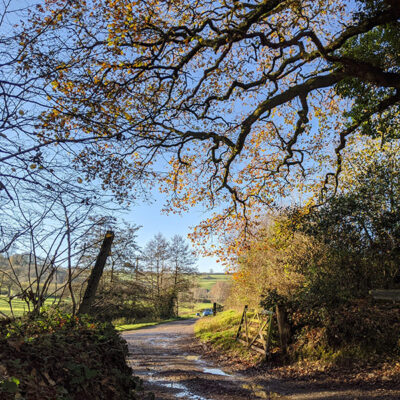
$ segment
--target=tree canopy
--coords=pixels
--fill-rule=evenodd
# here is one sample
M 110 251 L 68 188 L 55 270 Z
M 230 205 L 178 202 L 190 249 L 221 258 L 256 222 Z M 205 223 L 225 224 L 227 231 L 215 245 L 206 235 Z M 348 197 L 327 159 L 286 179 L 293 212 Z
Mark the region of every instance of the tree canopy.
M 39 136 L 44 143 L 98 137 L 87 145 L 82 145 L 76 153 L 75 162 L 86 168 L 86 181 L 101 178 L 104 186 L 123 197 L 136 185 L 159 183 L 171 195 L 168 207 L 183 209 L 200 202 L 219 211 L 196 231 L 204 235 L 212 225 L 227 231 L 238 224 L 238 217 L 245 221 L 261 207 L 272 204 L 310 180 L 324 191 L 335 190 L 342 167 L 342 153 L 350 136 L 359 130 L 370 135 L 392 138 L 397 137 L 400 78 L 398 54 L 400 6 L 393 0 L 360 0 L 355 2 L 322 0 L 269 0 L 235 1 L 187 0 L 173 1 L 145 0 L 134 1 L 116 0 L 48 0 L 32 14 L 21 41 L 26 50 L 19 60 L 24 75 L 35 72 L 44 78 L 44 89 L 52 108 L 42 112 Z

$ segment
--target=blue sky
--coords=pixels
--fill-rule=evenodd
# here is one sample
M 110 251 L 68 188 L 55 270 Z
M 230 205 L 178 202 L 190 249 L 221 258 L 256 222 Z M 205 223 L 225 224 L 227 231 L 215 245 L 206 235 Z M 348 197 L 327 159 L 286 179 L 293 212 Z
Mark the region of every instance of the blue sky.
M 138 242 L 139 246 L 144 247 L 147 242 L 153 238 L 155 234 L 162 233 L 168 239 L 177 234 L 186 238 L 192 227 L 193 227 L 211 214 L 200 207 L 194 207 L 189 212 L 182 215 L 174 214 L 167 215 L 161 211 L 165 200 L 164 196 L 158 193 L 153 193 L 153 203 L 140 203 L 132 206 L 127 215 L 123 216 L 127 221 L 138 225 L 142 225 L 142 227 L 138 232 Z M 199 257 L 197 265 L 200 272 L 210 272 L 210 268 L 215 272 L 224 272 L 223 266 L 217 262 L 215 258 L 207 257 Z
M 117 216 L 137 225 L 142 225 L 142 227 L 138 232 L 138 244 L 142 247 L 158 233 L 161 233 L 168 239 L 177 234 L 186 238 L 192 227 L 196 225 L 210 215 L 199 207 L 191 209 L 189 213 L 182 215 L 173 214 L 167 215 L 161 212 L 166 198 L 155 189 L 152 194 L 153 199 L 153 203 L 145 202 L 134 204 L 129 209 L 122 213 L 117 210 Z M 36 0 L 13 0 L 10 5 L 9 12 L 0 27 L 0 33 L 8 34 L 14 24 L 20 22 L 20 12 L 15 13 L 14 10 L 20 10 L 26 7 L 30 7 L 42 1 Z M 199 257 L 197 265 L 201 272 L 209 272 L 211 268 L 216 272 L 224 272 L 224 268 L 216 262 L 216 259 L 208 257 Z M 0 0 L 0 9 L 4 7 L 4 3 Z
M 142 226 L 138 233 L 138 244 L 142 247 L 156 234 L 160 232 L 169 239 L 176 234 L 186 237 L 193 227 L 210 215 L 199 207 L 191 209 L 188 213 L 182 215 L 174 214 L 166 215 L 161 212 L 164 202 L 163 196 L 157 193 L 153 193 L 154 200 L 152 204 L 144 203 L 138 203 L 127 210 L 124 216 L 129 222 Z M 198 266 L 201 272 L 209 272 L 211 268 L 216 272 L 223 272 L 223 267 L 212 258 L 199 258 Z M 37 0 L 17 0 L 12 4 L 20 6 L 35 4 Z M 240 115 L 244 113 L 245 109 L 241 105 L 235 114 Z M 10 14 L 9 18 L 10 25 L 13 21 L 14 15 Z M 354 6 L 354 1 L 349 1 L 350 8 Z M 298 201 L 294 192 L 292 200 Z M 7 29 L 7 23 L 3 28 Z

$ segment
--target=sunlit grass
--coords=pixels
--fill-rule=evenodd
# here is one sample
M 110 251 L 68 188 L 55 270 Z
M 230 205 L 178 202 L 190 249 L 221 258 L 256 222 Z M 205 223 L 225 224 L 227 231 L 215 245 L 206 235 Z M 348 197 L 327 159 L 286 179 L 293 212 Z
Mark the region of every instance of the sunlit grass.
M 230 282 L 231 276 L 226 274 L 201 274 L 199 277 L 199 286 L 208 290 L 210 290 L 214 284 L 220 281 L 226 282 Z
M 197 313 L 201 313 L 203 310 L 207 309 L 211 309 L 213 305 L 209 302 L 200 302 L 192 304 L 188 303 L 183 303 L 179 308 L 179 316 L 184 317 L 195 317 Z
M 24 314 L 28 311 L 28 308 L 26 302 L 22 300 L 18 299 L 13 299 L 11 303 L 13 312 L 14 312 L 14 316 L 18 317 L 23 315 Z M 8 303 L 8 298 L 2 296 L 1 298 L 0 296 L 0 311 L 6 315 L 8 316 L 12 316 L 12 312 L 11 311 L 10 306 Z
M 243 359 L 253 360 L 260 358 L 235 339 L 240 322 L 242 313 L 234 310 L 229 310 L 218 313 L 216 316 L 204 317 L 197 321 L 194 328 L 196 337 L 202 341 L 212 346 L 213 348 L 233 356 L 237 356 Z
M 11 302 L 13 314 L 12 314 L 9 303 L 8 302 L 8 297 L 4 296 L 0 296 L 0 311 L 4 314 L 11 317 L 14 313 L 14 317 L 19 317 L 23 315 L 29 311 L 29 309 L 27 303 L 23 300 L 15 298 Z M 49 306 L 53 304 L 54 303 L 54 299 L 50 298 L 45 301 L 45 305 Z

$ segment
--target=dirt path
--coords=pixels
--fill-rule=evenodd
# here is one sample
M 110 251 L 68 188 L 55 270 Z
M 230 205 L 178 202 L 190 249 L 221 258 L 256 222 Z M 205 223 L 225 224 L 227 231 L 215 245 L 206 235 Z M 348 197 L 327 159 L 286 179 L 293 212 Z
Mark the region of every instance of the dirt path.
M 145 387 L 156 394 L 156 399 L 221 400 L 234 400 L 268 398 L 269 397 L 258 397 L 248 385 L 247 379 L 226 372 L 214 365 L 209 361 L 202 360 L 199 355 L 190 352 L 190 344 L 193 340 L 193 327 L 195 320 L 184 320 L 124 333 L 123 337 L 127 340 L 130 350 L 130 363 L 135 375 L 140 376 L 146 383 Z
M 196 345 L 193 335 L 193 327 L 195 320 L 183 320 L 134 331 L 126 332 L 122 335 L 128 343 L 130 351 L 129 363 L 134 370 L 134 374 L 141 377 L 145 382 L 145 388 L 155 393 L 157 400 L 181 399 L 186 400 L 234 400 L 255 399 L 316 400 L 342 400 L 400 399 L 400 391 L 392 390 L 345 388 L 328 388 L 309 382 L 282 382 L 271 376 L 265 375 L 248 376 L 224 370 L 215 365 L 211 361 L 202 359 L 195 351 Z

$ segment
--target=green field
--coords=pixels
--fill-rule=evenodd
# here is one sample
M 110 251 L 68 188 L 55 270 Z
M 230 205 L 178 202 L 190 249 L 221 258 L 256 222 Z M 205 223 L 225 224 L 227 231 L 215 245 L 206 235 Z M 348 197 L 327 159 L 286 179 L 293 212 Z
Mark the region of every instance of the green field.
M 219 274 L 209 274 L 203 273 L 198 275 L 198 285 L 202 288 L 209 290 L 214 286 L 217 282 L 222 281 L 228 282 L 231 278 L 231 276 L 223 273 Z M 196 313 L 201 312 L 207 308 L 212 308 L 212 304 L 209 302 L 189 304 L 182 304 L 179 308 L 179 316 L 186 317 L 192 317 L 196 315 Z M 28 310 L 26 303 L 22 300 L 18 299 L 14 299 L 12 303 L 14 314 L 17 317 L 22 316 Z M 6 297 L 0 296 L 0 311 L 7 315 L 11 315 L 8 303 L 6 301 Z M 52 304 L 53 300 L 50 299 L 45 302 L 49 305 Z
M 14 314 L 17 317 L 22 316 L 28 309 L 26 304 L 25 301 L 18 299 L 14 299 L 12 302 L 12 306 Z M 10 308 L 7 302 L 6 303 L 6 298 L 2 296 L 1 298 L 0 296 L 0 311 L 5 314 L 7 315 L 11 315 Z
M 28 307 L 25 301 L 20 299 L 13 299 L 12 302 L 12 306 L 13 312 L 15 317 L 19 317 L 23 315 L 24 313 L 28 312 Z M 8 316 L 12 316 L 10 309 L 7 299 L 8 298 L 4 296 L 0 296 L 0 312 Z M 45 301 L 45 306 L 51 306 L 54 302 L 53 298 L 50 298 Z
M 200 302 L 198 303 L 190 304 L 186 303 L 182 304 L 179 308 L 179 316 L 182 317 L 188 318 L 189 317 L 195 317 L 197 313 L 201 313 L 204 309 L 208 309 L 212 308 L 212 303 L 208 302 Z
M 226 273 L 223 273 L 219 274 L 200 274 L 199 277 L 199 286 L 208 290 L 210 290 L 214 284 L 215 284 L 220 281 L 227 282 L 231 281 L 231 275 L 225 274 Z
M 199 287 L 210 291 L 214 285 L 218 282 L 230 282 L 231 276 L 223 273 L 215 274 L 200 273 L 198 277 L 197 283 Z M 209 302 L 205 302 L 185 303 L 181 304 L 179 308 L 179 316 L 186 317 L 195 317 L 197 313 L 201 313 L 204 309 L 208 309 L 212 308 L 212 304 L 210 300 Z

